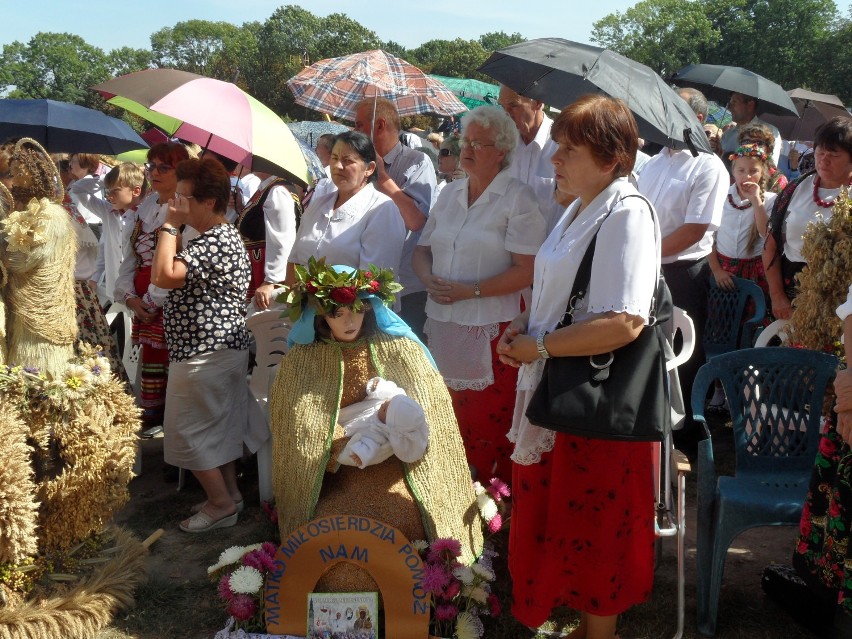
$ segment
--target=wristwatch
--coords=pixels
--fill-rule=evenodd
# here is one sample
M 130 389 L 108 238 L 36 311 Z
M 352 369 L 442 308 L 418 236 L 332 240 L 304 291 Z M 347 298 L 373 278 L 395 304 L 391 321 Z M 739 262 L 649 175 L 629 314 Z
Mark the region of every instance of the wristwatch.
M 550 354 L 547 350 L 544 344 L 544 339 L 548 332 L 543 330 L 538 336 L 536 340 L 536 344 L 539 356 L 543 359 L 547 359 L 552 358 Z
M 481 296 L 481 291 L 479 283 L 478 282 L 473 284 L 473 293 L 475 298 L 480 298 Z
M 177 228 L 172 227 L 168 227 L 162 226 L 160 229 L 161 232 L 165 232 L 173 236 L 177 237 L 179 233 Z

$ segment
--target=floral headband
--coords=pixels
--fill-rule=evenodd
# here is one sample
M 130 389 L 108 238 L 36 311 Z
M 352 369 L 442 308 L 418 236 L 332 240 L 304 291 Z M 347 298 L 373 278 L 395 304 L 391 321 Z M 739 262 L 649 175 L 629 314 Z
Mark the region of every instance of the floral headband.
M 327 314 L 339 307 L 349 307 L 358 312 L 364 307 L 364 299 L 370 296 L 376 297 L 386 305 L 391 305 L 395 300 L 395 293 L 403 288 L 394 278 L 392 269 L 380 268 L 372 265 L 366 270 L 327 266 L 324 258 L 317 259 L 310 257 L 307 266 L 295 265 L 295 283 L 286 295 L 286 303 L 290 305 L 289 317 L 292 322 L 298 320 L 306 307 L 310 307 L 319 315 Z
M 751 157 L 759 159 L 762 161 L 766 161 L 769 157 L 764 146 L 757 144 L 746 144 L 741 146 L 733 153 L 729 155 L 729 160 L 733 162 L 736 158 L 743 157 Z

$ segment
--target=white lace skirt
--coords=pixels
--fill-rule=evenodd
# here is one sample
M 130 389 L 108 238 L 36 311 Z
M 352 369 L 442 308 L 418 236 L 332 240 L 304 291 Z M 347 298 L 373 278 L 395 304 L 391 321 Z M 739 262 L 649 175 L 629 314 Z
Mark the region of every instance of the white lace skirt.
M 491 342 L 499 336 L 499 322 L 482 326 L 465 326 L 450 322 L 442 322 L 427 318 L 424 329 L 428 339 L 428 347 L 448 388 L 458 391 L 469 390 L 481 391 L 495 382 L 492 364 Z

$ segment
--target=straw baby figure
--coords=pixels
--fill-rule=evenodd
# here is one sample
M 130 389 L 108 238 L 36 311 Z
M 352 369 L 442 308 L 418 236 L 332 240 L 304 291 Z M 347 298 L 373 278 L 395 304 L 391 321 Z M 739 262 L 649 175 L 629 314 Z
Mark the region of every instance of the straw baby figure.
M 341 464 L 362 468 L 382 462 L 394 455 L 406 464 L 416 461 L 424 455 L 428 444 L 429 430 L 422 407 L 414 400 L 406 396 L 405 392 L 393 382 L 375 376 L 367 382 L 367 398 L 341 410 L 339 419 L 346 435 L 350 438 L 337 460 Z
M 6 300 L 8 307 L 7 362 L 36 368 L 54 377 L 63 372 L 73 354 L 73 345 L 77 335 L 77 323 L 75 313 L 74 281 L 77 241 L 69 216 L 61 204 L 63 191 L 56 166 L 41 146 L 33 140 L 24 137 L 13 147 L 9 171 L 9 187 L 13 200 L 13 211 L 0 222 L 0 231 L 3 241 L 3 265 L 8 273 Z
M 768 214 L 776 197 L 775 193 L 765 191 L 770 170 L 769 157 L 765 148 L 756 144 L 745 144 L 729 156 L 732 162 L 731 170 L 735 183 L 730 187 L 719 227 L 715 235 L 714 247 L 709 257 L 710 267 L 717 284 L 721 288 L 729 290 L 734 287 L 731 277 L 735 276 L 755 281 L 768 297 L 768 287 L 761 257 L 763 244 L 761 240 L 767 234 Z

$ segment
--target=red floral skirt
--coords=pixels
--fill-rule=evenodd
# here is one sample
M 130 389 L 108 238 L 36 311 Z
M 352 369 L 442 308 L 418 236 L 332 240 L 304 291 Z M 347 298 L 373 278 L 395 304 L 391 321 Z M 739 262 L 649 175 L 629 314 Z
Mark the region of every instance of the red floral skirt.
M 655 535 L 654 530 L 653 443 L 596 440 L 559 433 L 552 451 L 543 454 L 541 462 L 533 465 L 514 465 L 512 481 L 513 503 L 508 556 L 513 585 L 513 615 L 526 626 L 538 627 L 549 618 L 552 608 L 563 605 L 598 616 L 616 615 L 649 598 L 653 584 Z

